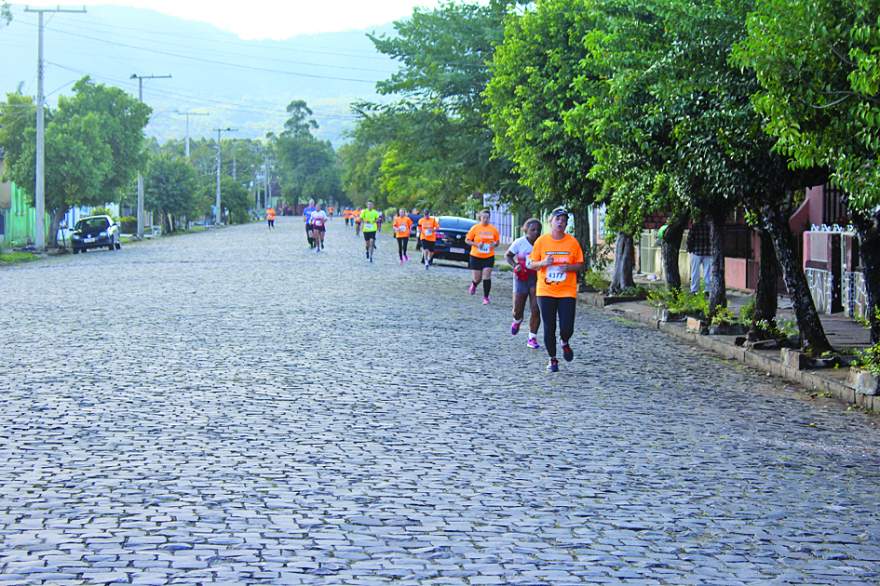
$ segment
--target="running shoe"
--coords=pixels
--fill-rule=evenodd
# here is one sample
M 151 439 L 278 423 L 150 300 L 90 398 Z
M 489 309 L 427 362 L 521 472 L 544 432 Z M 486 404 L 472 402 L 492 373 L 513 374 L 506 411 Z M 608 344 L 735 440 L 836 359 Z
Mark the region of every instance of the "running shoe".
M 527 347 L 531 348 L 532 349 L 540 349 L 540 345 L 539 344 L 535 338 L 529 338 L 527 342 Z
M 468 292 L 470 295 L 474 295 L 476 291 L 476 284 L 475 284 L 472 282 L 468 287 Z
M 402 265 L 404 264 L 404 259 L 402 258 L 400 259 L 399 260 L 399 264 Z
M 404 255 L 404 261 L 407 262 L 410 260 L 408 256 L 409 255 Z
M 486 297 L 483 297 L 482 303 L 483 305 L 487 305 L 490 303 L 490 299 L 488 296 L 484 296 Z
M 510 332 L 511 330 L 511 335 L 515 335 L 518 334 L 519 330 L 520 330 L 521 322 L 515 321 L 513 321 L 511 325 Z
M 547 370 L 550 372 L 558 372 L 559 368 L 558 359 L 555 358 L 551 358 L 547 366 Z
M 425 263 L 424 267 L 426 271 L 429 270 L 429 266 L 431 266 L 427 263 Z
M 574 359 L 574 354 L 572 349 L 569 344 L 566 343 L 562 344 L 563 357 L 566 362 L 570 362 Z

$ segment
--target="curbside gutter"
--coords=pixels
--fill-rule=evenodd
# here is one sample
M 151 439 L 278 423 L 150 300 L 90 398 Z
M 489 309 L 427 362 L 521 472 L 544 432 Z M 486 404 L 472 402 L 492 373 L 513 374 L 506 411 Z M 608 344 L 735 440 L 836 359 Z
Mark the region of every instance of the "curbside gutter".
M 657 320 L 651 307 L 640 301 L 621 302 L 617 300 L 612 304 L 608 304 L 603 293 L 580 293 L 578 298 L 581 302 L 609 313 L 652 328 L 691 344 L 713 352 L 726 359 L 738 361 L 754 369 L 762 371 L 794 383 L 808 390 L 832 396 L 848 404 L 857 406 L 875 413 L 880 413 L 880 395 L 872 396 L 857 392 L 853 386 L 826 374 L 821 370 L 799 370 L 783 364 L 780 351 L 758 351 L 736 346 L 734 342 L 735 336 L 712 336 L 689 332 L 683 322 L 667 322 Z

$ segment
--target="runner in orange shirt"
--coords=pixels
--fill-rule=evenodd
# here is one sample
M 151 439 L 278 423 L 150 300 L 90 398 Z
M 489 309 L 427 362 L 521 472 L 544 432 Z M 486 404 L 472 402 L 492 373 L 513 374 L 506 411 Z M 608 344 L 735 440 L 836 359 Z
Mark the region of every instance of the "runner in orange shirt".
M 353 211 L 353 215 L 355 226 L 355 231 L 356 229 L 355 235 L 356 237 L 360 235 L 362 222 L 361 217 L 361 209 L 359 208 Z
M 276 212 L 274 208 L 270 206 L 266 211 L 266 217 L 269 230 L 274 230 L 274 226 L 276 217 Z
M 574 354 L 569 343 L 574 331 L 578 279 L 577 274 L 584 269 L 584 255 L 579 243 L 574 237 L 564 231 L 567 226 L 569 214 L 565 208 L 560 207 L 552 210 L 550 221 L 551 233 L 540 236 L 535 242 L 531 253 L 527 261 L 527 268 L 538 270 L 536 293 L 540 312 L 544 327 L 544 341 L 550 360 L 547 369 L 551 372 L 557 372 L 559 368 L 556 352 L 556 327 L 558 318 L 564 359 L 568 362 L 573 361 Z
M 398 245 L 398 251 L 401 264 L 408 261 L 407 249 L 411 229 L 413 222 L 407 215 L 405 209 L 401 208 L 398 211 L 398 215 L 394 218 L 392 226 Z
M 500 242 L 500 235 L 496 227 L 489 223 L 490 213 L 487 209 L 481 211 L 479 215 L 479 223 L 471 227 L 465 238 L 465 243 L 471 246 L 469 258 L 469 267 L 472 271 L 472 282 L 467 289 L 470 294 L 474 295 L 477 287 L 482 280 L 483 286 L 483 305 L 490 304 L 491 279 L 495 258 L 495 248 Z
M 419 233 L 419 238 L 424 257 L 424 265 L 427 271 L 433 262 L 433 257 L 436 244 L 437 232 L 440 226 L 436 218 L 431 217 L 429 211 L 425 209 L 424 216 L 418 221 Z

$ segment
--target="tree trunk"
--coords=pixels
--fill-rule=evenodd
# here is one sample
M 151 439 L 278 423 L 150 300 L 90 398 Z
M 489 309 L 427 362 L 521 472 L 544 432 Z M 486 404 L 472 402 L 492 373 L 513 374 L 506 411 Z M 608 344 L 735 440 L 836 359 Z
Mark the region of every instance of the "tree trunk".
M 805 275 L 797 258 L 792 234 L 785 214 L 775 207 L 767 205 L 762 207 L 761 216 L 763 227 L 772 239 L 777 258 L 782 269 L 784 281 L 793 301 L 796 315 L 797 324 L 801 334 L 802 346 L 818 354 L 832 350 L 815 306 Z
M 678 291 L 681 287 L 681 278 L 679 266 L 679 256 L 684 230 L 687 224 L 687 218 L 684 214 L 673 219 L 666 229 L 661 245 L 662 259 L 666 282 L 669 289 Z
M 49 231 L 47 238 L 47 245 L 51 248 L 58 248 L 58 241 L 57 236 L 61 222 L 69 209 L 68 205 L 63 207 L 55 209 L 52 213 Z M 40 217 L 34 221 L 43 221 Z
M 611 287 L 612 293 L 619 293 L 628 288 L 634 287 L 633 273 L 634 267 L 634 253 L 633 236 L 622 233 L 617 234 L 615 249 L 615 259 Z
M 710 235 L 712 247 L 712 268 L 709 289 L 709 313 L 713 316 L 719 307 L 726 307 L 727 303 L 726 294 L 726 285 L 724 259 L 724 229 L 726 214 L 722 212 L 715 212 L 710 217 Z
M 880 342 L 880 320 L 877 316 L 878 303 L 880 303 L 880 224 L 880 218 L 867 219 L 854 217 L 853 221 L 855 222 L 860 242 L 859 253 L 866 290 L 867 298 L 867 312 L 871 327 L 871 339 L 873 343 Z
M 755 324 L 760 321 L 775 322 L 778 306 L 778 294 L 777 285 L 778 279 L 777 258 L 773 246 L 773 242 L 766 230 L 758 230 L 760 238 L 760 263 L 755 295 L 755 306 L 750 330 L 756 334 L 760 330 Z

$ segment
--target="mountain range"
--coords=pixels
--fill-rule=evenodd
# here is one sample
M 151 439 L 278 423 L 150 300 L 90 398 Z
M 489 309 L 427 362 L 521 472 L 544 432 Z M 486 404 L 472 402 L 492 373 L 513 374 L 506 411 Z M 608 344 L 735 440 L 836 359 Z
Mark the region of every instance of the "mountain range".
M 391 24 L 375 29 L 296 36 L 284 41 L 249 41 L 205 23 L 184 20 L 149 10 L 114 6 L 88 7 L 86 14 L 46 14 L 44 32 L 45 90 L 50 107 L 83 75 L 88 75 L 96 82 L 118 87 L 138 96 L 138 81 L 131 76 L 171 75 L 170 79 L 143 79 L 143 98 L 154 110 L 146 132 L 160 141 L 184 137 L 186 130 L 184 111 L 196 113 L 189 117 L 190 137 L 213 136 L 212 128 L 236 128 L 225 137 L 259 138 L 270 132 L 279 132 L 287 115 L 284 108 L 291 100 L 302 99 L 308 103 L 319 126 L 316 135 L 338 146 L 356 121 L 349 107 L 358 100 L 383 101 L 375 92 L 375 82 L 388 78 L 398 67 L 394 61 L 376 51 L 366 32 L 393 35 Z M 0 29 L 0 93 L 20 91 L 30 95 L 36 95 L 38 16 L 13 5 L 13 23 Z

